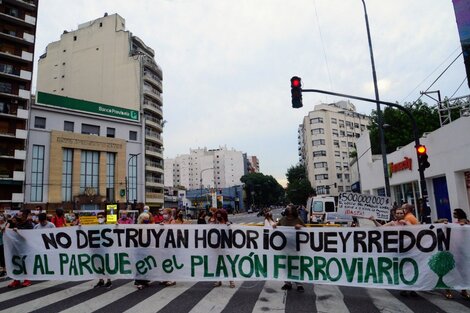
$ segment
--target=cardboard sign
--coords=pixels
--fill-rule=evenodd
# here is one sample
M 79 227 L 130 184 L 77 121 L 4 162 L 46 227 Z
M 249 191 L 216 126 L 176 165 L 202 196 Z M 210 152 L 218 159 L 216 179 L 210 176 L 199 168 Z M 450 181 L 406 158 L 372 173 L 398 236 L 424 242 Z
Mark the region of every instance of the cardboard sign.
M 374 217 L 375 219 L 380 220 L 388 221 L 390 219 L 391 201 L 389 197 L 385 197 L 355 193 L 340 193 L 338 200 L 338 213 L 364 218 Z

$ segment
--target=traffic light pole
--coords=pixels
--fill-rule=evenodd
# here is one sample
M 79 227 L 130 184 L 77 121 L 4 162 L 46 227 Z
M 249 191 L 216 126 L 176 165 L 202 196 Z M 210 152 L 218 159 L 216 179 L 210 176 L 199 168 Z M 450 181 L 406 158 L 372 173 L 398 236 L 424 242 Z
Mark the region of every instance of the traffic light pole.
M 302 89 L 302 92 L 310 92 L 319 93 L 348 98 L 354 99 L 367 102 L 378 103 L 399 109 L 407 115 L 410 119 L 412 124 L 414 140 L 415 140 L 415 151 L 421 145 L 420 142 L 419 134 L 415 118 L 413 116 L 409 110 L 402 106 L 395 103 L 374 99 L 365 98 L 351 95 L 338 93 L 327 91 L 315 89 Z M 424 173 L 424 168 L 421 168 L 418 164 L 418 169 L 420 181 L 421 196 L 423 199 L 424 212 L 427 208 L 427 197 L 428 197 Z M 419 160 L 419 156 L 417 150 L 416 153 L 417 160 Z

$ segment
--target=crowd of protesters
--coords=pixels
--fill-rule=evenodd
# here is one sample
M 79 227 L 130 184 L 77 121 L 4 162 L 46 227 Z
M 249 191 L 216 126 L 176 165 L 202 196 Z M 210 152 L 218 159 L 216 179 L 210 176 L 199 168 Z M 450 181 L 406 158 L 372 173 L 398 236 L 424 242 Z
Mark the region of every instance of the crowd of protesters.
M 27 209 L 23 209 L 13 215 L 0 214 L 0 276 L 6 276 L 3 240 L 3 234 L 5 229 L 9 228 L 15 231 L 19 229 L 37 229 L 63 227 L 80 225 L 80 219 L 77 214 L 71 213 L 66 215 L 62 209 L 57 209 L 54 215 L 45 213 L 41 206 L 37 206 L 34 213 Z M 151 213 L 149 206 L 144 206 L 140 214 L 136 215 L 134 210 L 122 210 L 116 224 L 149 224 L 168 225 L 193 223 L 185 219 L 184 211 L 170 208 L 160 209 Z M 395 204 L 391 211 L 391 220 L 386 223 L 380 222 L 371 217 L 370 219 L 378 226 L 409 226 L 424 223 L 430 223 L 430 213 L 422 209 L 423 206 L 419 203 L 418 208 L 420 215 L 419 221 L 414 214 L 414 206 L 405 202 L 401 207 Z M 308 222 L 308 212 L 304 206 L 298 206 L 289 204 L 283 212 L 281 220 L 275 221 L 269 208 L 262 210 L 260 215 L 264 215 L 264 227 L 290 226 L 299 229 L 306 226 Z M 197 216 L 197 224 L 223 224 L 230 225 L 226 209 L 211 208 L 207 211 L 202 209 Z M 454 222 L 464 225 L 470 224 L 466 214 L 460 207 L 453 210 Z M 13 288 L 30 286 L 32 281 L 26 280 L 22 281 L 14 280 L 7 286 Z M 112 282 L 110 278 L 104 277 L 93 287 L 112 287 Z M 139 290 L 149 286 L 150 281 L 143 279 L 135 279 L 135 285 Z M 96 215 L 98 224 L 106 224 L 106 218 L 105 213 L 101 212 Z M 292 289 L 293 282 L 286 281 L 282 289 L 286 291 Z M 415 291 L 401 291 L 401 296 L 417 296 Z M 459 295 L 470 300 L 470 294 L 465 290 L 461 290 Z M 174 286 L 176 281 L 164 281 L 159 283 L 166 286 Z M 453 298 L 452 290 L 445 290 L 444 296 L 449 299 Z M 297 291 L 304 292 L 303 284 L 297 282 L 296 287 Z M 447 219 L 439 219 L 434 223 L 449 223 Z M 221 281 L 214 282 L 214 288 L 222 285 Z M 234 288 L 236 283 L 229 281 L 229 287 Z

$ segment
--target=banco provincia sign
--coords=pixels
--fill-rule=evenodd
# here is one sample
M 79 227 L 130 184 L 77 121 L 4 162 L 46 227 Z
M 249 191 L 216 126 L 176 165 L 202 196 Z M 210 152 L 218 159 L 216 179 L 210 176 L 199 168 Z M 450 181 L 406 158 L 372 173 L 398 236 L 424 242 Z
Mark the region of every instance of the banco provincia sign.
M 61 96 L 38 91 L 36 100 L 37 104 L 63 108 L 96 114 L 135 121 L 139 121 L 139 112 L 135 110 L 108 105 L 96 102 L 89 101 L 77 99 L 69 97 L 65 97 Z

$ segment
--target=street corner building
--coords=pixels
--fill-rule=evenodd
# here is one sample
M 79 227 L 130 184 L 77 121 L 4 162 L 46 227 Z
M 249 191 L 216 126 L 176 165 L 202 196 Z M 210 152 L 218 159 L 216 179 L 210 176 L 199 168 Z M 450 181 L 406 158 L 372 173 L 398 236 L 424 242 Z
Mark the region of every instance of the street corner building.
M 45 53 L 40 56 L 38 66 L 37 92 L 31 106 L 27 160 L 26 165 L 25 206 L 32 208 L 38 204 L 50 211 L 60 207 L 66 210 L 104 210 L 107 204 L 117 204 L 120 210 L 130 206 L 137 210 L 147 204 L 154 210 L 162 207 L 164 202 L 163 137 L 162 71 L 155 61 L 155 51 L 125 28 L 125 20 L 117 14 L 109 15 L 105 13 L 103 17 L 81 24 L 74 31 L 64 31 L 59 40 L 48 44 Z

